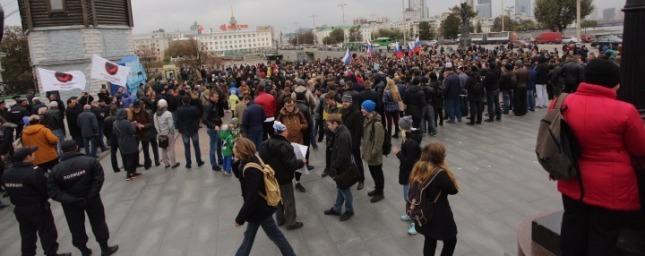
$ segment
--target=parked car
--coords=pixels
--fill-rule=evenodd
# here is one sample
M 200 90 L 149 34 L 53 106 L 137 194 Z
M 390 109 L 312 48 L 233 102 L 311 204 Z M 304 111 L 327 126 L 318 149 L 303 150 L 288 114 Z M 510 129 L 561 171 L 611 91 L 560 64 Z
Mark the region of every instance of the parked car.
M 620 37 L 613 35 L 604 35 L 602 36 L 598 36 L 595 41 L 591 43 L 591 46 L 594 47 L 602 48 L 605 46 L 612 48 L 616 48 L 619 44 L 622 44 L 622 40 Z
M 545 32 L 540 34 L 536 37 L 535 42 L 539 44 L 543 44 L 556 43 L 554 44 L 562 43 L 563 39 L 562 38 L 562 34 L 558 32 Z
M 580 42 L 579 41 L 576 37 L 566 37 L 562 38 L 562 40 L 563 45 L 564 44 L 568 44 Z

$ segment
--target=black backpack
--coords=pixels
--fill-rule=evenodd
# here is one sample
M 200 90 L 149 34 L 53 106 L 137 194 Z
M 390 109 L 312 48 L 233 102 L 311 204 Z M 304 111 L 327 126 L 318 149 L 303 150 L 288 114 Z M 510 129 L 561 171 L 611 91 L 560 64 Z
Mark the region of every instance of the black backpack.
M 579 176 L 579 172 L 577 160 L 580 155 L 580 150 L 576 139 L 562 114 L 566 111 L 567 107 L 562 105 L 569 94 L 563 93 L 557 99 L 555 107 L 547 112 L 545 116 L 540 123 L 535 151 L 539 162 L 552 178 L 558 180 L 563 180 L 575 178 Z
M 415 223 L 418 228 L 429 223 L 431 220 L 435 206 L 442 193 L 440 191 L 430 202 L 430 195 L 428 195 L 428 188 L 435 179 L 444 169 L 435 169 L 432 177 L 426 182 L 422 184 L 415 182 L 410 183 L 408 198 L 408 202 L 406 205 L 406 213 Z

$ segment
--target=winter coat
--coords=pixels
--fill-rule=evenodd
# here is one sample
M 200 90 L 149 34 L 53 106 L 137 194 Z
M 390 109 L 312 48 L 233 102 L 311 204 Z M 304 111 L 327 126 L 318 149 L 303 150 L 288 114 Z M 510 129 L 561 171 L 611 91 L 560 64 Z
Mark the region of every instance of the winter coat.
M 457 228 L 451 208 L 448 199 L 448 195 L 454 195 L 459 192 L 445 171 L 442 171 L 429 186 L 426 190 L 429 201 L 424 203 L 430 203 L 441 193 L 433 210 L 431 219 L 429 223 L 420 227 L 417 227 L 417 231 L 427 237 L 437 240 L 443 240 L 454 239 L 457 234 Z
M 303 145 L 309 145 L 311 139 L 309 135 L 312 129 L 313 125 L 312 108 L 305 102 L 307 101 L 300 100 L 296 100 L 296 105 L 301 113 L 302 113 L 307 121 L 308 126 L 307 127 L 304 131 Z
M 215 102 L 208 101 L 208 103 L 204 105 L 204 111 L 202 119 L 202 121 L 206 126 L 209 129 L 215 129 L 215 127 L 220 127 L 222 124 L 222 118 L 224 115 L 224 109 L 219 105 L 219 101 L 218 103 L 213 103 Z
M 47 188 L 47 179 L 46 177 L 47 171 L 30 163 L 15 163 L 12 168 L 8 169 L 2 176 L 2 181 L 12 203 L 17 207 L 34 207 L 37 209 L 49 210 L 49 206 Z
M 328 173 L 330 177 L 334 178 L 348 170 L 349 163 L 352 163 L 352 142 L 351 135 L 348 129 L 343 125 L 338 126 L 331 139 L 330 144 L 331 145 L 330 152 L 331 152 L 330 157 L 331 160 L 329 164 Z M 360 159 L 356 159 L 356 161 L 360 161 Z
M 410 131 L 406 133 L 405 140 L 401 146 L 401 151 L 395 156 L 400 160 L 399 171 L 399 184 L 404 185 L 409 184 L 409 177 L 412 170 L 415 164 L 419 160 L 421 153 L 421 148 L 420 144 L 422 140 L 423 135 L 418 131 Z
M 459 77 L 456 75 L 452 74 L 445 78 L 444 81 L 445 94 L 446 98 L 451 99 L 457 99 L 462 93 L 462 88 L 461 86 Z
M 139 153 L 138 145 L 138 141 L 135 133 L 136 131 L 134 124 L 127 120 L 127 114 L 125 110 L 121 109 L 117 111 L 116 120 L 113 125 L 114 135 L 117 137 L 119 150 L 123 155 L 134 154 Z
M 426 105 L 424 92 L 420 86 L 416 85 L 412 85 L 408 87 L 403 100 L 406 106 L 406 113 L 407 113 L 415 117 L 422 115 L 422 110 Z
M 571 93 L 576 91 L 579 84 L 581 82 L 584 80 L 584 68 L 581 64 L 574 62 L 566 62 L 561 65 L 561 67 L 559 75 L 562 79 L 564 87 L 563 88 L 563 92 Z
M 136 121 L 138 124 L 143 125 L 143 128 L 137 128 L 136 134 L 139 140 L 144 141 L 149 141 L 155 139 L 156 131 L 154 125 L 154 121 L 151 114 L 147 110 L 143 109 L 138 113 L 132 111 L 133 117 L 133 121 Z
M 392 93 L 390 89 L 386 89 L 383 95 L 383 99 L 384 111 L 388 113 L 398 112 L 401 111 L 399 107 L 399 102 L 396 101 L 392 95 Z
M 296 159 L 293 146 L 291 144 L 286 138 L 280 135 L 273 135 L 270 139 L 263 142 L 260 146 L 259 152 L 261 157 L 265 163 L 270 165 L 274 170 L 279 184 L 282 185 L 290 184 L 294 177 L 296 171 L 304 166 L 304 161 Z
M 86 138 L 91 137 L 98 136 L 99 128 L 97 119 L 94 113 L 90 110 L 85 110 L 78 116 L 77 123 L 78 127 L 80 127 L 82 137 Z
M 64 130 L 64 125 L 63 121 L 61 117 L 60 110 L 56 109 L 49 109 L 44 115 L 42 123 L 48 128 L 53 131 L 56 130 Z
M 35 160 L 33 161 L 34 165 L 39 165 L 54 160 L 58 158 L 56 145 L 59 141 L 58 137 L 54 135 L 52 131 L 41 124 L 33 124 L 26 126 L 22 133 L 22 145 L 26 147 L 37 147 L 38 149 L 35 153 Z
M 255 168 L 248 168 L 245 172 L 243 169 L 247 162 L 243 161 L 234 165 L 234 172 L 237 178 L 239 179 L 244 202 L 235 219 L 235 222 L 240 225 L 246 222 L 254 223 L 258 223 L 270 217 L 275 212 L 275 208 L 268 205 L 266 200 L 260 195 L 265 193 L 264 177 L 262 171 Z M 260 162 L 255 158 L 252 162 L 259 164 Z
M 341 114 L 343 125 L 346 126 L 350 133 L 353 145 L 353 147 L 360 147 L 363 134 L 363 128 L 364 118 L 361 112 L 354 106 L 350 106 L 349 108 L 345 108 L 341 110 Z
M 276 100 L 274 96 L 265 92 L 261 92 L 255 99 L 255 103 L 259 105 L 263 108 L 266 118 L 274 117 L 276 113 Z
M 62 161 L 54 167 L 48 178 L 48 191 L 51 198 L 64 204 L 70 204 L 77 203 L 86 199 L 92 199 L 100 196 L 100 191 L 103 185 L 104 179 L 104 174 L 102 166 L 96 158 L 87 156 L 80 153 L 70 153 L 63 156 Z
M 581 156 L 577 159 L 584 189 L 584 203 L 591 205 L 613 210 L 627 211 L 640 209 L 639 192 L 636 174 L 632 165 L 632 158 L 638 158 L 645 157 L 645 127 L 639 113 L 633 105 L 616 99 L 616 91 L 602 86 L 585 83 L 581 83 L 576 93 L 569 95 L 565 102 L 567 109 L 564 113 L 564 117 L 576 138 L 581 150 Z M 558 190 L 565 195 L 576 200 L 580 198 L 580 188 L 577 179 L 558 181 Z
M 541 63 L 537 65 L 536 70 L 536 84 L 545 85 L 549 82 L 549 75 L 550 69 L 548 64 L 546 63 Z
M 277 120 L 281 121 L 287 128 L 288 132 L 287 141 L 294 142 L 300 144 L 304 144 L 304 136 L 306 136 L 305 132 L 306 132 L 309 124 L 304 116 L 297 107 L 294 106 L 294 111 L 289 111 L 285 108 L 282 109 L 279 114 Z
M 235 134 L 229 129 L 230 130 L 222 130 L 219 132 L 219 136 L 222 142 L 222 154 L 224 157 L 229 156 L 229 157 L 233 155 L 233 150 L 235 138 Z
M 154 125 L 158 135 L 168 135 L 173 134 L 173 136 L 176 132 L 173 116 L 172 115 L 169 111 L 165 110 L 159 110 L 154 116 Z
M 71 136 L 75 138 L 77 137 L 81 137 L 81 130 L 77 122 L 79 115 L 83 110 L 81 106 L 77 104 L 73 107 L 68 107 L 66 110 L 66 117 L 69 131 Z
M 361 154 L 362 160 L 366 161 L 369 166 L 375 166 L 382 165 L 383 155 L 383 147 L 385 132 L 382 121 L 381 120 L 381 116 L 377 113 L 373 112 L 371 117 L 367 117 L 364 121 L 363 128 L 363 134 L 362 147 Z
M 179 107 L 176 113 L 177 118 L 176 122 L 179 133 L 186 135 L 192 135 L 197 133 L 199 128 L 199 123 L 200 115 L 197 107 L 190 105 L 186 105 Z
M 246 108 L 244 112 L 244 116 L 242 122 L 242 129 L 245 134 L 251 134 L 252 132 L 263 131 L 263 126 L 264 120 L 266 119 L 264 110 L 260 105 L 253 103 Z
M 483 85 L 487 92 L 491 93 L 492 92 L 496 90 L 499 90 L 499 76 L 500 78 L 499 70 L 495 69 L 488 69 L 483 71 L 483 73 L 485 77 L 483 81 Z

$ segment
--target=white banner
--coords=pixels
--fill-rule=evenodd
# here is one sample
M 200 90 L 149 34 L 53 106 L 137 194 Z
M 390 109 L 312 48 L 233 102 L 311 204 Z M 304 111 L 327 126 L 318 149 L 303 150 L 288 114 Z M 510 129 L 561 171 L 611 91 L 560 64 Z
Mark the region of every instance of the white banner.
M 114 84 L 126 87 L 127 81 L 130 70 L 128 67 L 119 65 L 116 63 L 112 62 L 97 55 L 93 55 L 92 59 L 91 78 L 99 80 L 107 81 Z
M 79 71 L 60 72 L 37 68 L 38 76 L 44 91 L 46 92 L 51 91 L 67 91 L 75 89 L 85 90 L 86 84 L 86 78 L 83 72 Z

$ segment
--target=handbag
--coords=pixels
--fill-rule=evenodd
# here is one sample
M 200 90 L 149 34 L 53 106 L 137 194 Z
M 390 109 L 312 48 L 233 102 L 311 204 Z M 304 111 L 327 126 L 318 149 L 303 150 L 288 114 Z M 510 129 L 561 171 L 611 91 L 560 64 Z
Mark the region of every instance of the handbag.
M 352 164 L 349 164 L 349 168 L 347 169 L 342 173 L 336 177 L 334 179 L 340 189 L 347 189 L 351 187 L 358 182 L 359 179 L 357 167 L 355 163 L 353 156 L 352 158 Z
M 168 147 L 169 145 L 169 136 L 167 135 L 158 135 L 158 145 L 160 148 L 164 148 L 164 149 Z

